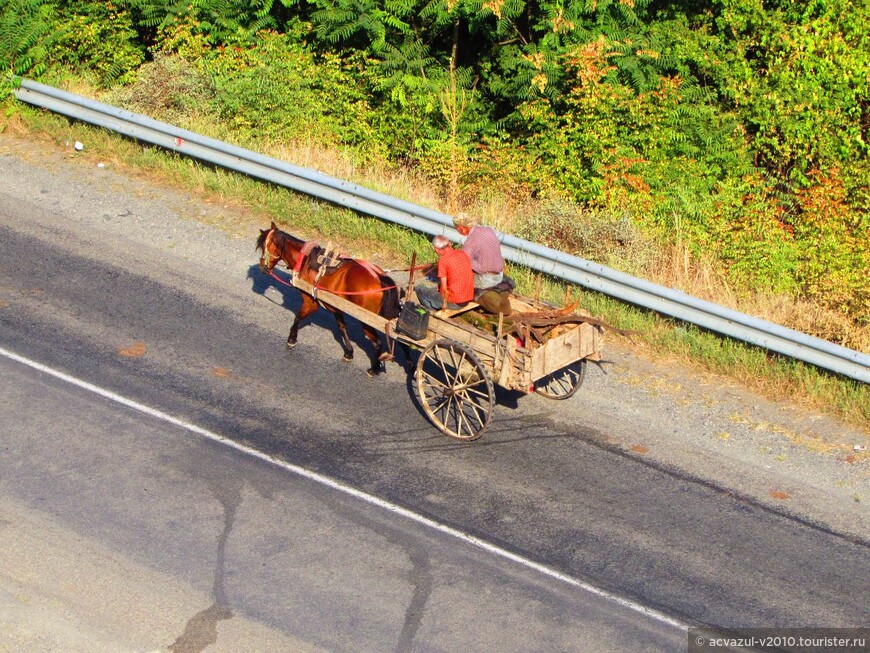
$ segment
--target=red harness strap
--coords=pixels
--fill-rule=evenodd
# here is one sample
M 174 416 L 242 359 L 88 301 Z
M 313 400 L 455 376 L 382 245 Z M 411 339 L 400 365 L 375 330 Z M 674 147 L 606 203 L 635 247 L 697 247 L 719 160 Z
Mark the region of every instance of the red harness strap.
M 294 265 L 293 272 L 297 274 L 301 271 L 302 265 L 304 260 L 307 259 L 313 249 L 318 245 L 317 241 L 307 241 L 302 247 Z
M 372 294 L 398 288 L 397 284 L 389 286 L 384 286 L 380 288 L 362 291 L 341 291 L 320 286 L 314 287 L 319 290 L 325 290 L 333 294 L 341 296 L 359 295 Z M 297 288 L 293 284 L 285 281 L 273 271 L 269 275 L 280 283 L 290 288 Z
M 380 281 L 380 276 L 385 276 L 385 272 L 381 268 L 374 264 L 368 261 L 357 259 L 356 258 L 356 262 L 369 272 L 374 278 Z

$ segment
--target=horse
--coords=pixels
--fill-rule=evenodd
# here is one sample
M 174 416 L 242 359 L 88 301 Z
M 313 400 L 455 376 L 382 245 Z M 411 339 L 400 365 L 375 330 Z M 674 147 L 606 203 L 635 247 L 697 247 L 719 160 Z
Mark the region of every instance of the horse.
M 271 275 L 278 262 L 282 261 L 300 277 L 317 288 L 333 293 L 365 309 L 378 314 L 387 319 L 393 319 L 399 315 L 399 295 L 396 283 L 381 270 L 370 264 L 353 258 L 341 257 L 337 263 L 337 267 L 329 267 L 324 270 L 318 269 L 317 257 L 324 249 L 282 231 L 272 222 L 268 229 L 261 230 L 254 249 L 261 250 L 259 265 L 261 272 Z M 340 343 L 343 350 L 343 361 L 353 360 L 353 348 L 348 333 L 343 312 L 334 307 L 321 303 L 310 294 L 300 291 L 302 295 L 302 306 L 296 315 L 287 340 L 287 348 L 293 348 L 296 344 L 301 321 L 316 312 L 319 306 L 323 306 L 335 315 L 341 337 Z M 386 370 L 381 356 L 383 350 L 381 339 L 377 331 L 366 324 L 362 324 L 364 335 L 374 346 L 370 356 L 371 366 L 367 374 L 372 377 Z

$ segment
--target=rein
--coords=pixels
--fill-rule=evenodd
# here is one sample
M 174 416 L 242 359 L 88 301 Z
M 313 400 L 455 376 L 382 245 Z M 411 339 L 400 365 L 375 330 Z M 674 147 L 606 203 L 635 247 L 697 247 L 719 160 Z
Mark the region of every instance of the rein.
M 344 295 L 357 295 L 374 294 L 399 287 L 396 285 L 386 286 L 376 289 L 361 291 L 340 291 L 319 285 L 314 285 L 314 290 L 322 290 L 339 296 Z M 296 288 L 293 284 L 281 279 L 273 270 L 269 275 L 280 283 L 291 288 Z
M 417 271 L 426 269 L 434 267 L 436 263 L 430 263 L 422 265 L 418 266 L 414 266 L 409 268 L 400 269 L 392 268 L 388 270 L 384 270 L 387 275 L 392 272 L 406 272 Z
M 295 288 L 296 287 L 292 285 L 294 284 L 289 283 L 281 278 L 275 273 L 273 268 L 273 270 L 274 271 L 270 272 L 270 276 L 280 283 L 286 286 L 291 288 Z

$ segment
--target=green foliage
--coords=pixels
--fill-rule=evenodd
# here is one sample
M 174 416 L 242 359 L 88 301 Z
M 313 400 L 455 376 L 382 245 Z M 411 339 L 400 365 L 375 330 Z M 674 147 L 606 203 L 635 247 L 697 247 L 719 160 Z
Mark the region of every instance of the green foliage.
M 137 33 L 133 30 L 129 14 L 114 2 L 59 0 L 0 0 L 0 66 L 6 71 L 17 75 L 39 77 L 54 69 L 66 69 L 91 78 L 98 84 L 107 85 L 116 81 L 125 82 L 130 80 L 134 71 L 144 61 L 144 46 L 137 42 Z
M 742 179 L 729 179 L 718 185 L 716 213 L 709 226 L 710 245 L 727 269 L 728 275 L 737 289 L 763 289 L 768 293 L 796 296 L 801 292 L 798 271 L 799 260 L 805 247 L 795 239 L 793 231 L 785 221 L 783 208 L 770 198 L 763 174 L 753 172 Z
M 832 170 L 826 175 L 814 173 L 811 186 L 799 192 L 800 215 L 794 227 L 796 239 L 813 248 L 805 251 L 800 259 L 798 273 L 805 295 L 821 304 L 853 317 L 858 322 L 870 327 L 870 214 L 850 211 L 846 203 L 846 192 L 837 170 Z
M 133 79 L 136 69 L 144 62 L 144 47 L 137 42 L 137 33 L 134 29 L 129 12 L 119 8 L 119 3 L 102 1 L 78 2 L 62 1 L 58 4 L 63 17 L 57 21 L 57 36 L 52 41 L 48 54 L 52 62 L 90 77 L 100 86 L 107 86 L 113 82 L 128 83 Z
M 278 7 L 292 4 L 287 0 L 193 0 L 118 0 L 136 16 L 136 22 L 140 27 L 149 31 L 149 35 L 159 43 L 166 39 L 177 45 L 173 38 L 180 26 L 190 30 L 191 37 L 198 38 L 211 47 L 232 42 L 247 42 L 261 30 L 276 27 L 274 13 Z
M 392 126 L 382 131 L 390 149 L 394 157 L 418 160 L 421 153 L 427 152 L 442 135 L 439 123 L 439 110 L 438 91 L 442 84 L 443 71 L 437 67 L 437 62 L 429 55 L 427 46 L 410 38 L 402 47 L 386 46 L 382 48 L 380 61 L 377 67 L 378 75 L 372 90 L 379 95 L 382 106 L 389 107 L 385 112 Z
M 387 46 L 388 30 L 393 30 L 391 36 L 408 33 L 409 26 L 400 16 L 408 13 L 409 9 L 405 3 L 396 3 L 395 11 L 376 0 L 321 0 L 314 3 L 317 8 L 312 15 L 312 21 L 316 26 L 317 36 L 326 42 L 344 47 L 355 47 L 373 52 L 379 52 Z
M 807 185 L 809 172 L 839 161 L 868 158 L 867 127 L 870 86 L 870 12 L 855 9 L 853 3 L 842 0 L 809 3 L 797 11 L 797 5 L 783 3 L 783 9 L 766 9 L 760 0 L 717 0 L 715 19 L 697 26 L 715 36 L 712 57 L 699 65 L 718 90 L 721 98 L 740 111 L 761 165 L 779 180 L 800 186 Z
M 0 0 L 0 70 L 5 74 L 39 76 L 45 71 L 49 63 L 49 48 L 58 35 L 56 2 L 49 0 Z
M 242 140 L 257 138 L 266 141 L 312 140 L 323 144 L 330 143 L 351 147 L 376 145 L 371 126 L 371 113 L 366 94 L 353 75 L 354 66 L 363 66 L 365 61 L 339 58 L 333 55 L 316 58 L 285 36 L 274 32 L 263 32 L 258 35 L 256 47 L 247 48 L 228 48 L 213 55 L 207 61 L 208 70 L 215 82 L 216 96 L 214 105 L 228 128 L 237 133 Z M 375 156 L 379 150 L 375 147 L 368 156 Z
M 628 87 L 615 82 L 610 43 L 603 38 L 567 52 L 561 59 L 565 71 L 564 92 L 556 106 L 544 99 L 536 99 L 521 105 L 520 110 L 526 122 L 527 146 L 548 168 L 551 190 L 594 205 L 613 205 L 636 200 L 641 202 L 637 207 L 651 211 L 641 218 L 650 226 L 673 227 L 671 215 L 686 210 L 685 196 L 714 193 L 716 183 L 727 176 L 751 170 L 751 159 L 743 146 L 742 135 L 734 118 L 717 112 L 712 103 L 695 86 L 677 78 L 663 78 L 656 89 L 638 94 Z M 703 221 L 706 208 L 686 217 Z
M 394 157 L 422 163 L 438 170 L 444 160 L 439 142 L 447 131 L 454 155 L 457 147 L 464 147 L 474 134 L 490 126 L 487 110 L 476 89 L 475 70 L 462 62 L 474 60 L 474 48 L 467 32 L 480 15 L 477 4 L 470 0 L 417 2 L 413 0 L 400 0 L 384 3 L 379 0 L 311 0 L 315 10 L 311 15 L 318 39 L 327 47 L 345 52 L 350 48 L 362 49 L 371 64 L 372 82 L 368 89 L 373 105 L 390 124 L 390 128 L 380 131 Z

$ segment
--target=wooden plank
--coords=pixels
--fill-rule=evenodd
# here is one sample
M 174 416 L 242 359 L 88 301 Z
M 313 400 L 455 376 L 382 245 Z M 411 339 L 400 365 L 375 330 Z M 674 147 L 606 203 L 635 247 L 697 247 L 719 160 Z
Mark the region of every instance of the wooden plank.
M 494 382 L 503 387 L 509 388 L 512 376 L 512 360 L 514 359 L 516 346 L 514 338 L 510 337 L 505 339 L 505 346 L 501 352 L 500 368 Z
M 588 357 L 599 356 L 601 340 L 597 328 L 584 322 L 568 331 L 549 340 L 532 353 L 532 364 L 531 375 L 534 381 L 566 367 L 574 362 Z
M 442 337 L 452 338 L 471 345 L 473 349 L 480 348 L 485 351 L 492 350 L 496 341 L 496 337 L 466 322 L 443 317 L 431 313 L 429 323 L 429 330 Z
M 318 301 L 342 311 L 363 323 L 374 328 L 383 333 L 389 328 L 390 337 L 417 347 L 424 347 L 437 338 L 449 338 L 466 344 L 481 357 L 483 363 L 491 366 L 495 353 L 495 337 L 477 329 L 468 323 L 430 313 L 429 332 L 425 339 L 416 341 L 396 331 L 396 319 L 389 320 L 377 314 L 367 310 L 340 296 L 318 288 L 316 295 Z M 295 279 L 294 286 L 298 289 L 315 297 L 315 289 L 312 284 L 302 279 Z
M 313 296 L 319 301 L 335 308 L 353 317 L 361 322 L 382 332 L 386 331 L 387 324 L 391 323 L 391 332 L 395 332 L 395 320 L 389 320 L 342 297 L 324 290 L 315 289 L 313 285 L 303 279 L 295 279 L 293 283 L 294 287 Z
M 442 309 L 434 313 L 436 315 L 439 317 L 447 318 L 455 316 L 466 312 L 478 307 L 479 305 L 473 301 L 460 308 L 454 309 Z
M 527 391 L 532 382 L 561 369 L 585 357 L 600 360 L 603 339 L 598 329 L 588 324 L 582 323 L 533 350 L 518 346 L 512 336 L 506 336 L 501 344 L 495 336 L 461 320 L 456 320 L 451 316 L 472 308 L 467 307 L 452 313 L 431 313 L 426 339 L 417 341 L 397 332 L 395 319 L 390 320 L 365 309 L 342 297 L 324 290 L 315 290 L 312 284 L 300 279 L 294 279 L 294 287 L 311 295 L 324 304 L 338 309 L 365 324 L 402 342 L 421 348 L 440 338 L 451 339 L 468 345 L 491 371 L 495 382 L 505 388 Z M 518 309 L 527 311 L 533 309 L 531 305 L 512 297 L 512 303 Z
M 536 301 L 531 298 L 511 294 L 509 297 L 512 307 L 515 312 L 526 313 L 532 313 L 543 310 L 560 310 L 559 306 L 550 302 L 543 300 Z M 587 310 L 575 306 L 570 312 L 585 316 L 592 316 Z
M 590 347 L 594 352 L 587 357 L 591 360 L 595 360 L 599 361 L 603 359 L 602 351 L 604 342 L 603 331 L 597 328 L 592 330 L 592 343 Z

